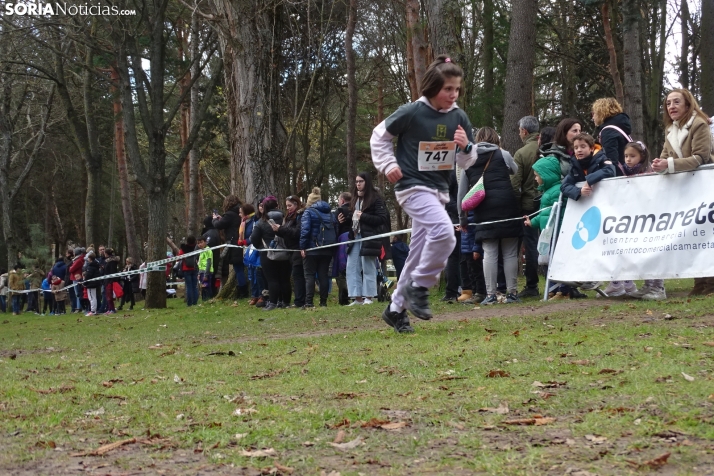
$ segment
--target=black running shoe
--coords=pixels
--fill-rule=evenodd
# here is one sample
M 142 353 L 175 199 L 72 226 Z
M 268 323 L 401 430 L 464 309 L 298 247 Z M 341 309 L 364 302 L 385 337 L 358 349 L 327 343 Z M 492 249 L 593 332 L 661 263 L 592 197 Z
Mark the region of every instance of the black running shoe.
M 426 287 L 414 286 L 413 280 L 405 289 L 407 307 L 415 317 L 424 320 L 430 320 L 433 316 L 429 306 L 428 298 L 430 293 Z
M 382 319 L 389 325 L 394 328 L 395 331 L 399 333 L 413 333 L 414 329 L 410 326 L 410 322 L 406 310 L 399 312 L 395 312 L 390 310 L 390 304 L 388 304 L 382 315 Z
M 588 295 L 579 291 L 577 288 L 571 288 L 570 295 L 571 299 L 579 299 L 588 298 Z

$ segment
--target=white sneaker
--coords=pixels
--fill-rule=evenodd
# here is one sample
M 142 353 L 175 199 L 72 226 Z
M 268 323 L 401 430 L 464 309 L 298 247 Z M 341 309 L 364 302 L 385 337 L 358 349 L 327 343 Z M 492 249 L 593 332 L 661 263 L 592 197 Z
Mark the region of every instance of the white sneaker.
M 368 298 L 364 298 L 362 304 L 364 305 L 368 305 L 373 304 L 373 302 L 372 300 Z
M 667 299 L 665 289 L 658 289 L 650 288 L 649 292 L 643 295 L 641 299 L 645 300 L 649 300 L 658 301 Z
M 635 289 L 635 291 L 626 293 L 628 296 L 637 299 L 642 299 L 644 295 L 645 295 L 653 291 L 653 290 L 650 286 L 644 285 L 643 287 L 639 289 Z
M 348 305 L 348 307 L 353 306 L 363 305 L 363 302 L 362 302 L 355 300 L 353 302 Z
M 632 281 L 629 281 L 629 283 L 627 282 L 624 283 L 624 287 L 625 293 L 629 295 L 630 294 L 637 292 L 637 288 L 636 284 Z
M 619 285 L 612 282 L 610 282 L 606 288 L 602 291 L 609 297 L 617 297 L 625 295 L 626 291 L 625 292 L 625 287 L 621 282 Z

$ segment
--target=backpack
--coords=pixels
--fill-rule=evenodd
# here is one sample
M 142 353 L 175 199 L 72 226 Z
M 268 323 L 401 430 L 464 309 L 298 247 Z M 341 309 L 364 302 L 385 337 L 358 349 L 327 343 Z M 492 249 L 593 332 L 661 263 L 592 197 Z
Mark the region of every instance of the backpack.
M 199 255 L 194 255 L 186 257 L 182 261 L 184 266 L 191 269 L 195 269 L 197 268 L 198 258 Z
M 601 129 L 598 139 L 599 142 L 602 143 L 602 138 L 601 140 L 602 133 L 605 129 L 609 129 L 607 128 L 613 129 L 620 133 L 629 143 L 634 142 L 634 140 L 620 128 L 616 126 L 612 125 L 607 125 Z
M 276 235 L 274 239 L 267 245 L 263 239 L 263 244 L 267 252 L 267 258 L 274 261 L 282 261 L 289 260 L 292 255 L 292 251 L 281 251 L 287 249 L 283 238 Z
M 315 237 L 315 242 L 317 247 L 335 244 L 337 241 L 337 233 L 335 224 L 335 220 L 331 211 L 329 215 L 330 216 L 329 221 L 323 220 L 319 212 L 317 212 L 317 216 L 321 223 L 320 228 L 318 233 Z

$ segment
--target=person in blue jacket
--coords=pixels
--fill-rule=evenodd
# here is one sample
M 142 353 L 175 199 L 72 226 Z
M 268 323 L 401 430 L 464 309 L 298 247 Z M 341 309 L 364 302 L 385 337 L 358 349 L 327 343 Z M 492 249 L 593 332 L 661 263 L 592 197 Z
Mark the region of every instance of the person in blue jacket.
M 601 180 L 616 176 L 614 161 L 608 158 L 600 146 L 595 144 L 594 138 L 588 134 L 582 132 L 573 139 L 574 154 L 571 158 L 572 169 L 562 182 L 561 191 L 568 198 L 576 201 L 583 197 L 591 196 L 593 192 L 593 186 Z M 585 184 L 581 188 L 576 185 L 584 180 Z
M 334 251 L 333 247 L 318 249 L 312 249 L 320 246 L 336 244 L 337 240 L 338 223 L 336 217 L 332 214 L 330 205 L 321 199 L 321 192 L 319 187 L 314 187 L 308 198 L 301 222 L 300 245 L 301 254 L 304 260 L 304 270 L 306 291 L 304 308 L 314 308 L 313 300 L 315 291 L 315 273 L 318 278 L 320 297 L 320 307 L 326 307 L 330 284 L 329 267 Z

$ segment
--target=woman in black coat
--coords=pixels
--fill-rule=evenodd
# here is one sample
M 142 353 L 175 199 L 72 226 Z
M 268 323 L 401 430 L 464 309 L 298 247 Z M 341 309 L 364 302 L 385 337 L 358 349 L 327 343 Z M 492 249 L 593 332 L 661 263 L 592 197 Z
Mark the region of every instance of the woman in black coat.
M 278 225 L 283 224 L 283 214 L 278 208 L 277 202 L 273 199 L 267 199 L 263 204 L 263 214 L 258 222 L 254 226 L 250 239 L 254 247 L 260 250 L 260 258 L 263 271 L 269 292 L 269 301 L 262 310 L 269 311 L 280 308 L 284 308 L 289 305 L 292 292 L 290 282 L 292 257 L 286 260 L 270 259 L 267 251 L 276 234 L 270 221 Z
M 276 235 L 283 238 L 287 249 L 293 249 L 298 250 L 301 230 L 301 220 L 304 209 L 303 205 L 300 199 L 297 195 L 292 195 L 286 198 L 286 206 L 287 214 L 282 225 L 273 225 L 272 227 Z M 303 264 L 303 259 L 299 250 L 292 253 L 291 261 L 294 295 L 294 303 L 295 307 L 300 308 L 305 305 L 306 289 Z
M 384 233 L 389 227 L 390 218 L 384 201 L 373 185 L 371 177 L 368 173 L 363 172 L 358 174 L 352 188 L 352 199 L 350 203 L 350 211 L 352 215 L 352 233 L 349 239 L 360 239 L 367 238 Z M 355 243 L 350 246 L 347 259 L 347 283 L 349 297 L 354 299 L 352 305 L 372 304 L 371 298 L 377 296 L 377 272 L 376 263 L 382 251 L 382 239 L 373 239 Z
M 217 230 L 223 230 L 224 232 L 226 243 L 236 245 L 238 240 L 239 228 L 241 223 L 240 212 L 241 201 L 236 195 L 229 195 L 224 199 L 223 208 L 224 212 L 222 216 L 214 213 L 213 216 L 213 227 Z M 247 282 L 244 269 L 242 248 L 223 248 L 227 251 L 221 254 L 222 258 L 227 260 L 233 267 L 236 276 L 237 294 L 237 298 L 248 298 L 249 294 Z
M 475 241 L 481 241 L 484 252 L 484 272 L 488 297 L 481 303 L 485 305 L 498 303 L 496 290 L 499 246 L 503 256 L 507 288 L 506 303 L 519 302 L 517 295 L 518 245 L 519 238 L 522 234 L 522 221 L 512 220 L 482 225 L 477 224 L 512 218 L 521 217 L 520 207 L 509 177 L 517 172 L 517 165 L 508 152 L 499 148 L 500 140 L 496 131 L 489 127 L 482 127 L 476 135 L 478 159 L 471 167 L 463 171 L 459 184 L 458 202 L 460 210 L 463 198 L 482 176 L 484 177 L 485 198 L 474 211 L 475 233 Z M 461 227 L 468 227 L 467 212 L 461 210 Z

